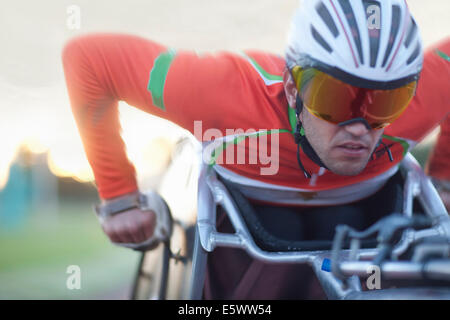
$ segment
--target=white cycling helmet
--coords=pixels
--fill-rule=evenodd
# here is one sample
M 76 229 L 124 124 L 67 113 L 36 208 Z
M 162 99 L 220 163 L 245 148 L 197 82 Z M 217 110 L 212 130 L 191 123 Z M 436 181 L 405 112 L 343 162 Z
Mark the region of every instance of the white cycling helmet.
M 395 89 L 418 79 L 423 64 L 423 52 L 421 40 L 416 23 L 410 13 L 405 0 L 304 0 L 295 14 L 288 39 L 288 44 L 286 52 L 286 60 L 289 70 L 298 65 L 303 68 L 313 67 L 351 85 L 372 89 Z

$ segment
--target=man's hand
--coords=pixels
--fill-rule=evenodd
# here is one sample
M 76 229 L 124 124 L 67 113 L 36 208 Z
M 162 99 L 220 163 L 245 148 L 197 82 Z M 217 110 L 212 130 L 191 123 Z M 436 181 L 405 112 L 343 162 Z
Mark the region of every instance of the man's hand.
M 156 223 L 156 216 L 154 212 L 149 210 L 144 211 L 136 208 L 115 215 L 105 220 L 102 225 L 104 231 L 113 243 L 141 243 L 153 236 Z

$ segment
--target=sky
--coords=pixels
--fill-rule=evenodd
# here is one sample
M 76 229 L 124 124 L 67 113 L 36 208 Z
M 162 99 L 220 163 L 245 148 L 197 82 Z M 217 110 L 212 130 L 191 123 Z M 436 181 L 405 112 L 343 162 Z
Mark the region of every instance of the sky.
M 201 51 L 257 49 L 283 54 L 289 22 L 298 1 L 294 0 L 275 1 L 271 0 L 129 0 L 125 1 L 109 0 L 82 1 L 54 0 L 27 1 L 23 0 L 8 1 L 2 0 L 0 14 L 0 127 L 0 189 L 6 182 L 8 169 L 19 146 L 24 144 L 35 153 L 48 152 L 49 166 L 54 173 L 61 176 L 72 176 L 82 181 L 90 181 L 93 177 L 84 153 L 75 123 L 71 115 L 60 57 L 64 43 L 74 36 L 94 32 L 115 32 L 136 34 L 173 47 Z M 122 103 L 120 109 L 123 134 L 130 159 L 135 163 L 138 173 L 151 174 L 161 169 L 175 141 L 188 133 L 171 124 Z M 450 35 L 450 0 L 409 0 L 408 4 L 420 27 L 425 46 Z M 80 26 L 74 29 L 68 22 L 72 12 L 68 11 L 75 4 L 80 10 Z

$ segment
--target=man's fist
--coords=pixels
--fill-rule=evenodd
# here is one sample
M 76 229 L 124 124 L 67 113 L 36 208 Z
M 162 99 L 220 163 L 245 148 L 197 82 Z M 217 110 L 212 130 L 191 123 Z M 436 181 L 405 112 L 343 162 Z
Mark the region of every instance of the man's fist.
M 143 194 L 136 192 L 130 193 L 113 199 L 103 200 L 101 205 L 96 206 L 96 212 L 103 229 L 112 242 L 117 245 L 141 251 L 151 250 L 157 247 L 160 242 L 165 242 L 169 240 L 172 233 L 172 219 L 169 207 L 163 198 L 156 191 L 150 191 Z
M 149 210 L 144 211 L 136 208 L 115 215 L 105 220 L 102 225 L 104 231 L 112 242 L 119 243 L 135 243 L 135 244 L 143 242 L 153 236 L 156 223 L 156 216 L 154 212 Z

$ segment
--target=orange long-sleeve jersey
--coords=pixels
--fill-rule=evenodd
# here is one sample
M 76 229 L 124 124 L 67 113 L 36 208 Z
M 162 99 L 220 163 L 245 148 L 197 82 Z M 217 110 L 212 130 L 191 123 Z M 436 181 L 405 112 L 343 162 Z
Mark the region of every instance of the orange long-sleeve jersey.
M 307 179 L 298 167 L 296 155 L 297 150 L 293 135 L 295 114 L 288 104 L 285 96 L 282 78 L 285 61 L 276 55 L 253 51 L 240 54 L 222 53 L 199 55 L 191 52 L 171 50 L 157 43 L 135 36 L 115 34 L 95 34 L 76 38 L 67 44 L 63 53 L 63 64 L 71 105 L 89 162 L 92 167 L 100 196 L 106 199 L 137 190 L 134 165 L 128 160 L 120 133 L 118 110 L 118 101 L 123 101 L 144 111 L 169 120 L 190 131 L 202 142 L 211 141 L 221 133 L 233 147 L 242 148 L 249 154 L 253 146 L 241 137 L 255 136 L 268 138 L 268 150 L 274 138 L 260 130 L 270 130 L 278 136 L 278 168 L 275 174 L 260 174 L 268 164 L 261 159 L 253 161 L 225 163 L 218 162 L 218 155 L 223 154 L 223 144 L 213 150 L 212 159 L 218 173 L 247 187 L 247 195 L 260 194 L 263 187 L 275 191 L 296 191 L 296 196 L 311 204 L 330 204 L 354 201 L 375 192 L 394 173 L 405 154 L 440 123 L 442 129 L 430 166 L 430 174 L 440 178 L 450 180 L 449 148 L 450 142 L 450 89 L 450 38 L 427 51 L 416 95 L 405 113 L 384 131 L 383 142 L 389 145 L 395 161 L 390 162 L 380 148 L 363 172 L 355 176 L 340 176 L 318 166 L 301 152 L 301 158 L 306 169 L 314 174 L 312 179 Z M 228 134 L 230 130 L 242 129 L 241 134 Z M 215 134 L 206 134 L 208 129 L 216 129 Z M 285 203 L 294 203 L 292 198 Z M 253 129 L 259 133 L 252 135 Z

